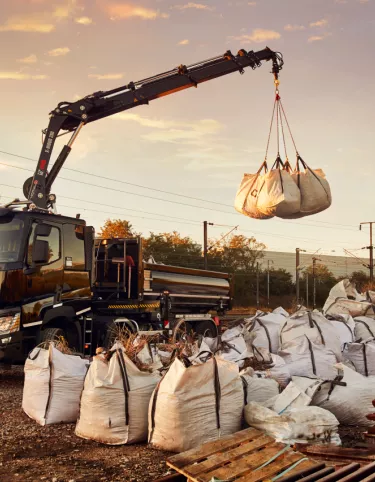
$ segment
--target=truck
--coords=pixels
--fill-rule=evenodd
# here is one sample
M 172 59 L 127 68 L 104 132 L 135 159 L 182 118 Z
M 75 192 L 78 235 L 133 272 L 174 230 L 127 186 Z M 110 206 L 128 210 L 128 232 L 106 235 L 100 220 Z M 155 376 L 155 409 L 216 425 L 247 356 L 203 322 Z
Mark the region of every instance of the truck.
M 122 239 L 95 239 L 95 230 L 77 215 L 73 218 L 56 213 L 56 196 L 51 193 L 52 185 L 64 164 L 81 129 L 87 124 L 156 99 L 234 72 L 244 73 L 246 67 L 257 68 L 264 61 L 272 61 L 272 71 L 276 82 L 283 63 L 282 55 L 267 48 L 257 52 L 241 50 L 234 56 L 229 50 L 223 55 L 189 66 L 181 65 L 175 69 L 138 82 L 132 82 L 114 90 L 97 92 L 72 103 L 62 102 L 51 112 L 48 127 L 44 131 L 44 141 L 34 175 L 23 184 L 24 201 L 17 199 L 6 205 L 0 207 L 0 363 L 22 363 L 33 348 L 42 342 L 64 337 L 73 348 L 88 356 L 94 354 L 95 347 L 111 344 L 116 327 L 124 327 L 133 332 L 157 333 L 175 340 L 186 335 L 191 330 L 203 336 L 216 337 L 220 330 L 220 315 L 230 308 L 232 300 L 232 284 L 229 274 L 159 264 L 143 260 L 142 238 Z M 61 131 L 72 132 L 71 137 L 58 156 L 49 172 L 48 168 L 55 142 Z

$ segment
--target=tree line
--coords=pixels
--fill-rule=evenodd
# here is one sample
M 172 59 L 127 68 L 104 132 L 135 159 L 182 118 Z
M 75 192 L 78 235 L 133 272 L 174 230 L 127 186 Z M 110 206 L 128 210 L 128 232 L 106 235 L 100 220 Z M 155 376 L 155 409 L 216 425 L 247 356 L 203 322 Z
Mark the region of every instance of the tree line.
M 219 240 L 210 239 L 208 245 L 208 269 L 230 273 L 234 278 L 234 298 L 236 306 L 250 306 L 255 304 L 257 290 L 260 297 L 260 304 L 266 304 L 266 295 L 269 288 L 270 296 L 277 304 L 283 303 L 285 308 L 292 304 L 295 296 L 295 285 L 292 274 L 283 268 L 276 268 L 264 269 L 261 264 L 265 254 L 266 245 L 253 238 L 237 234 L 232 234 Z M 130 221 L 119 219 L 108 219 L 97 235 L 103 238 L 126 238 L 142 236 L 144 260 L 171 265 L 199 269 L 203 269 L 204 265 L 201 245 L 188 236 L 183 236 L 176 231 L 161 233 L 150 232 L 147 237 L 135 231 Z M 309 299 L 312 303 L 312 283 L 315 276 L 316 296 L 317 306 L 322 306 L 327 298 L 329 290 L 340 280 L 324 264 L 316 263 L 314 274 L 312 266 L 308 266 L 301 274 L 300 283 L 300 296 L 303 302 Z M 369 280 L 365 272 L 360 271 L 352 273 L 352 278 L 357 284 L 357 288 L 360 292 L 368 286 Z

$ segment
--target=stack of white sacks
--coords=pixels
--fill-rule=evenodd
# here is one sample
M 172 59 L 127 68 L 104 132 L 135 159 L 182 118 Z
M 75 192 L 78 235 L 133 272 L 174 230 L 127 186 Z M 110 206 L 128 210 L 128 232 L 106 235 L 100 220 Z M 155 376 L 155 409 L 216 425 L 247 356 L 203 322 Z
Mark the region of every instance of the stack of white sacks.
M 324 315 L 316 311 L 311 312 L 302 307 L 292 315 L 280 308 L 271 313 L 258 312 L 241 325 L 225 331 L 220 339 L 205 338 L 190 357 L 182 355 L 175 358 L 163 372 L 158 352 L 151 357 L 148 349 L 139 353 L 143 365 L 149 365 L 149 372 L 142 371 L 128 358 L 121 344 L 116 344 L 111 351 L 111 356 L 102 354 L 95 356 L 89 368 L 86 360 L 68 355 L 64 355 L 51 345 L 48 350 L 34 349 L 25 365 L 24 411 L 41 424 L 65 422 L 76 422 L 76 436 L 112 445 L 125 444 L 147 441 L 157 448 L 174 452 L 181 452 L 240 430 L 246 420 L 248 425 L 263 430 L 281 442 L 341 443 L 336 431 L 339 423 L 366 427 L 372 425 L 365 416 L 373 411 L 372 401 L 375 397 L 375 319 L 366 316 L 352 317 L 350 313 Z M 263 368 L 257 371 L 248 365 Z

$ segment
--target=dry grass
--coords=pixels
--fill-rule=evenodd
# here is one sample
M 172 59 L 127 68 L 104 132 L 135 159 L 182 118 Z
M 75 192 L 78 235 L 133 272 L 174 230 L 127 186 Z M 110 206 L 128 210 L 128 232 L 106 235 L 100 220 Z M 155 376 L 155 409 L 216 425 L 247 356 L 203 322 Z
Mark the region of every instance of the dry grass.
M 47 350 L 48 350 L 51 344 L 59 351 L 64 354 L 67 355 L 74 355 L 74 353 L 71 348 L 70 348 L 66 339 L 62 336 L 55 338 L 55 340 L 51 341 L 45 341 L 39 344 L 37 347 Z

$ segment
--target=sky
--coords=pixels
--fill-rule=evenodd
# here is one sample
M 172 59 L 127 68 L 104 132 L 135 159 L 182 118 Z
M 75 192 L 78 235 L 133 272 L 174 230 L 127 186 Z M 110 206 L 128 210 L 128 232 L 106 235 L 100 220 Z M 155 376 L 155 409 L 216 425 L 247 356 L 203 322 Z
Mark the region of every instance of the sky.
M 14 155 L 37 160 L 41 147 L 41 130 L 48 125 L 48 113 L 62 101 L 73 101 L 99 90 L 107 90 L 163 72 L 182 64 L 187 65 L 242 48 L 257 51 L 267 46 L 284 54 L 285 65 L 280 76 L 280 93 L 299 152 L 310 167 L 323 169 L 331 186 L 333 203 L 325 212 L 298 220 L 253 220 L 235 212 L 234 197 L 244 173 L 256 172 L 263 161 L 274 99 L 274 86 L 269 64 L 265 63 L 257 70 L 246 69 L 245 75 L 232 74 L 102 120 L 84 127 L 53 189 L 57 196 L 59 212 L 74 216 L 77 212 L 98 230 L 109 217 L 127 219 L 141 233 L 175 231 L 202 242 L 204 220 L 216 224 L 209 227 L 209 237 L 216 238 L 238 225 L 237 233 L 255 237 L 271 250 L 291 251 L 298 247 L 309 252 L 343 255 L 346 248 L 358 256 L 366 254 L 361 248 L 369 244 L 368 226 L 359 232 L 359 222 L 375 221 L 373 187 L 375 142 L 374 93 L 375 0 L 197 0 L 193 2 L 185 0 L 0 0 L 0 203 L 22 195 L 22 182 L 33 173 L 35 162 Z M 289 161 L 293 164 L 295 157 L 292 145 L 288 140 Z M 276 157 L 276 145 L 273 138 L 268 158 Z M 68 138 L 61 137 L 60 146 Z

